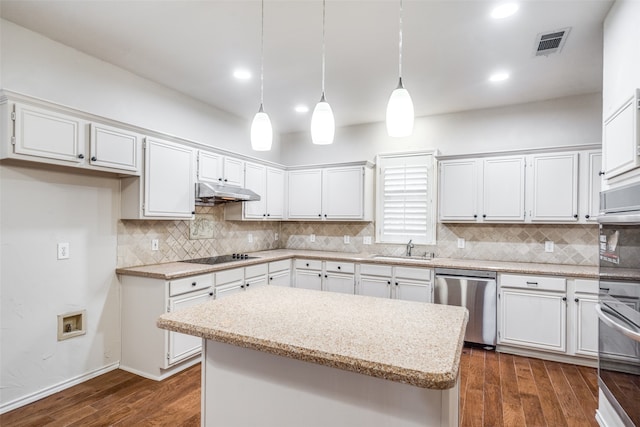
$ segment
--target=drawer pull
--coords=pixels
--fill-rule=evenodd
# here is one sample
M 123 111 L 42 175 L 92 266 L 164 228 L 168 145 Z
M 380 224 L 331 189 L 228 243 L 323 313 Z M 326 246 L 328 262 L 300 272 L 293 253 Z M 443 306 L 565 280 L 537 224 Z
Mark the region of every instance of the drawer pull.
M 195 286 L 197 285 L 197 282 L 191 282 L 193 283 L 190 285 Z
M 338 266 L 337 269 L 340 270 L 341 268 L 341 266 Z
M 527 286 L 533 287 L 537 287 L 538 286 L 538 282 L 527 281 L 527 283 L 526 281 Z

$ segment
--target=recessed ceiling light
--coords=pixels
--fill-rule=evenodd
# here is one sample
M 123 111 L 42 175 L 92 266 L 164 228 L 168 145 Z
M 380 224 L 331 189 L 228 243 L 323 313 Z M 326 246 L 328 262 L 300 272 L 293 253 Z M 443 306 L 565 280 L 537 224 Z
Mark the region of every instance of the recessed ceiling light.
M 297 113 L 306 113 L 309 111 L 309 107 L 305 105 L 300 104 L 300 105 L 295 106 L 295 108 L 294 108 Z
M 501 82 L 506 80 L 510 77 L 509 73 L 505 72 L 496 72 L 489 77 L 489 81 L 492 82 Z
M 234 70 L 233 75 L 236 79 L 241 80 L 247 80 L 251 78 L 252 76 L 251 72 L 245 69 L 238 69 Z
M 519 8 L 519 5 L 515 3 L 504 3 L 494 8 L 491 13 L 491 17 L 495 19 L 502 19 L 510 16 L 516 13 Z

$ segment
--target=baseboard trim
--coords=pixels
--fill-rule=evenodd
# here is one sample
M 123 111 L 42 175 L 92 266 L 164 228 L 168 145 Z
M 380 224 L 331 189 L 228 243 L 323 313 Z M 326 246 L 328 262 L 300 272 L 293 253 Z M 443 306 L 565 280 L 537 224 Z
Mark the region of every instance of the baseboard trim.
M 598 366 L 598 360 L 584 357 L 566 355 L 534 350 L 517 348 L 503 345 L 498 345 L 496 348 L 496 352 L 512 354 L 525 357 L 530 357 L 557 362 L 585 366 L 595 368 Z
M 34 402 L 71 387 L 119 368 L 119 361 L 106 366 L 69 379 L 54 385 L 6 403 L 0 404 L 0 415 Z
M 192 358 L 178 364 L 167 369 L 166 370 L 162 369 L 160 375 L 154 375 L 147 372 L 143 371 L 130 367 L 120 364 L 119 369 L 126 371 L 145 378 L 157 381 L 161 381 L 177 373 L 201 362 L 202 358 L 198 355 L 198 357 Z

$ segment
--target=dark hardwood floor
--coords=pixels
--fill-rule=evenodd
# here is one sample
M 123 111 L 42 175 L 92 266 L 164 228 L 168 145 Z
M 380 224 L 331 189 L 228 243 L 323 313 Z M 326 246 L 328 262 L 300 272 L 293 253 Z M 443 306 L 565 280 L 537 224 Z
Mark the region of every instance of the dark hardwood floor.
M 573 426 L 597 426 L 594 416 L 597 405 L 597 374 L 595 369 L 473 349 L 465 348 L 461 359 L 460 426 L 546 426 L 550 427 Z M 162 382 L 151 381 L 120 370 L 114 371 L 0 416 L 0 426 L 198 426 L 200 422 L 200 366 L 195 366 Z

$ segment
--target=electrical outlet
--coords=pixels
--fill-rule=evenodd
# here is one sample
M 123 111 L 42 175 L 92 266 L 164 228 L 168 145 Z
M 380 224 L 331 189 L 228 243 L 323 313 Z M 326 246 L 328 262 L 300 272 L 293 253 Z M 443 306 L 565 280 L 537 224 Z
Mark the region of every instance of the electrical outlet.
M 363 237 L 363 244 L 366 245 L 371 245 L 372 243 L 372 241 L 371 236 L 367 236 Z
M 348 235 L 344 235 L 343 240 L 345 245 L 346 244 L 350 244 L 350 236 Z
M 316 242 L 315 241 L 315 237 L 316 238 L 315 234 L 311 234 L 309 237 L 309 241 L 312 243 Z
M 277 241 L 279 240 L 279 233 L 276 232 L 274 235 L 274 240 Z
M 159 249 L 159 240 L 157 239 L 152 239 L 151 242 L 151 250 L 154 251 L 158 251 Z
M 457 247 L 460 249 L 464 249 L 465 247 L 465 239 L 463 238 L 458 238 L 457 241 Z
M 58 260 L 67 259 L 69 258 L 69 243 L 67 242 L 57 243 L 57 258 Z
M 253 243 L 253 236 L 250 232 L 248 235 L 248 243 Z
M 545 252 L 549 252 L 550 253 L 554 252 L 554 242 L 552 241 L 545 241 Z

